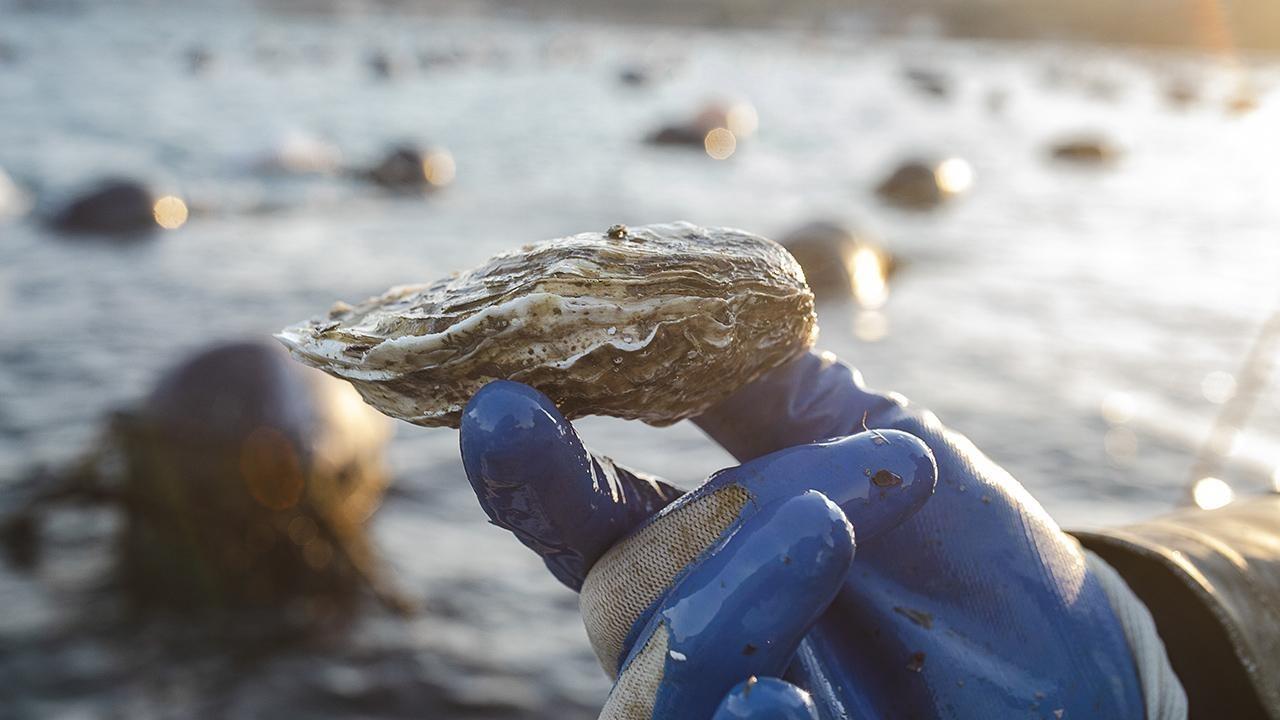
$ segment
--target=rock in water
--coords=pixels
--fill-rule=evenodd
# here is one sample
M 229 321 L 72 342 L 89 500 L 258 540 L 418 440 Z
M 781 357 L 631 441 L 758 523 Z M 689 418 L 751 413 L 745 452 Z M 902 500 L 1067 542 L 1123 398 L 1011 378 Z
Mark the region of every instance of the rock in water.
M 99 182 L 94 188 L 72 200 L 53 219 L 53 225 L 63 232 L 120 234 L 150 231 L 158 228 L 154 213 L 157 196 L 151 189 L 136 181 L 119 178 L 111 178 Z
M 888 203 L 897 207 L 914 210 L 925 210 L 932 209 L 944 203 L 952 195 L 939 184 L 935 165 L 919 160 L 912 160 L 902 164 L 876 188 L 877 194 Z
M 1117 146 L 1100 137 L 1092 136 L 1080 136 L 1061 140 L 1051 146 L 1050 151 L 1051 157 L 1058 160 L 1082 164 L 1106 164 L 1114 162 L 1121 156 L 1122 152 Z
M 951 83 L 945 75 L 929 69 L 921 68 L 906 68 L 904 72 L 904 76 L 914 88 L 922 94 L 938 99 L 944 99 L 949 95 Z
M 551 397 L 568 418 L 600 413 L 664 426 L 699 414 L 746 383 L 808 349 L 817 337 L 814 301 L 799 264 L 777 243 L 742 231 L 673 223 L 586 233 L 542 242 L 496 256 L 473 270 L 426 285 L 400 286 L 353 307 L 339 302 L 327 317 L 289 327 L 277 335 L 300 360 L 351 382 L 369 402 L 386 414 L 420 425 L 458 427 L 462 408 L 479 388 L 496 378 L 526 382 Z
M 809 285 L 819 302 L 854 299 L 864 306 L 876 305 L 885 293 L 886 282 L 895 269 L 897 263 L 889 252 L 867 240 L 846 225 L 837 222 L 818 220 L 801 226 L 788 233 L 780 242 L 801 265 Z
M 403 192 L 434 190 L 449 184 L 454 179 L 455 167 L 452 155 L 442 148 L 423 148 L 410 144 L 402 144 L 394 147 L 374 166 L 367 171 L 367 178 L 388 189 Z
M 651 144 L 660 145 L 680 145 L 703 149 L 708 134 L 713 130 L 720 129 L 728 130 L 736 140 L 743 140 L 753 135 L 758 128 L 758 116 L 753 106 L 745 101 L 731 104 L 711 103 L 703 107 L 694 117 L 682 122 L 664 125 L 647 136 L 646 141 Z
M 254 342 L 214 346 L 168 370 L 144 402 L 118 417 L 114 432 L 124 454 L 126 517 L 120 541 L 120 574 L 129 595 L 141 604 L 173 606 L 189 610 L 199 607 L 287 607 L 291 601 L 310 598 L 335 607 L 348 603 L 365 583 L 380 593 L 377 556 L 363 525 L 379 504 L 386 482 L 381 455 L 390 433 L 387 421 L 360 402 L 350 387 L 290 362 L 284 352 L 269 344 Z

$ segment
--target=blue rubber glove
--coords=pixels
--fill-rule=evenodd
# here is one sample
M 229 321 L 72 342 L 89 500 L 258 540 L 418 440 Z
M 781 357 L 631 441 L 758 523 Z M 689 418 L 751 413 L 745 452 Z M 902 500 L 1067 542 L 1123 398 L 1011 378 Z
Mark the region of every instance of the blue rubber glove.
M 709 485 L 737 476 L 736 487 L 763 476 L 780 482 L 761 482 L 749 494 L 785 495 L 778 485 L 831 493 L 858 533 L 858 558 L 840 578 L 835 601 L 796 648 L 785 677 L 810 695 L 819 718 L 1143 717 L 1142 699 L 1130 654 L 1114 614 L 1074 541 L 1062 533 L 1020 486 L 961 437 L 944 429 L 933 415 L 908 408 L 904 400 L 867 391 L 854 371 L 828 357 L 807 355 L 752 384 L 696 421 L 707 433 L 748 464 L 713 476 Z M 612 546 L 637 545 L 658 522 L 642 519 L 670 502 L 676 493 L 669 486 L 589 456 L 560 417 L 535 402 L 515 402 L 514 383 L 480 391 L 464 415 L 462 445 L 467 472 L 493 522 L 516 531 L 570 587 L 581 588 L 611 562 Z M 891 468 L 867 460 L 866 436 L 806 447 L 806 443 L 841 437 L 864 427 L 876 428 L 892 447 L 909 447 L 891 427 L 924 439 L 937 461 L 938 493 L 911 517 L 915 495 L 891 492 L 896 511 L 875 513 L 874 494 L 851 495 L 834 480 L 882 477 L 884 489 L 920 487 L 903 457 Z M 648 641 L 669 589 L 641 611 L 621 644 L 626 660 L 614 668 L 602 652 L 607 671 L 625 671 Z M 688 566 L 695 569 L 719 556 L 715 544 L 704 547 Z M 697 711 L 669 710 L 651 717 L 705 718 L 701 699 Z M 681 677 L 664 677 L 656 693 L 681 693 Z M 725 639 L 724 657 L 733 656 L 733 641 Z
M 883 533 L 920 508 L 933 490 L 937 471 L 928 449 L 917 438 L 890 430 L 790 448 L 716 474 L 699 489 L 682 497 L 668 486 L 591 456 L 549 400 L 526 385 L 499 381 L 482 388 L 464 410 L 461 436 L 464 463 L 486 513 L 539 553 L 556 575 L 583 592 L 583 612 L 602 664 L 618 678 L 601 718 L 619 718 L 816 717 L 806 693 L 775 680 L 730 691 L 748 677 L 780 675 L 789 667 L 799 644 L 841 588 L 854 554 L 853 532 L 866 539 Z

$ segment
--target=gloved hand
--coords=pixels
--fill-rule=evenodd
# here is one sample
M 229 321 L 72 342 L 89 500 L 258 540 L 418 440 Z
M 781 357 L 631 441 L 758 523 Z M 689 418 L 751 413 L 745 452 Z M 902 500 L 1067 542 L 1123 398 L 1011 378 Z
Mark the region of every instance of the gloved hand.
M 911 409 L 903 398 L 867 391 L 854 371 L 829 356 L 806 355 L 752 383 L 695 422 L 746 465 L 723 471 L 654 520 L 645 519 L 673 500 L 671 487 L 587 454 L 562 418 L 538 394 L 512 383 L 494 383 L 477 394 L 464 414 L 461 445 L 468 474 L 489 516 L 542 555 L 558 578 L 583 592 L 583 609 L 591 637 L 608 670 L 625 680 L 661 626 L 675 642 L 705 637 L 676 623 L 705 628 L 737 627 L 738 637 L 706 645 L 737 673 L 770 674 L 781 670 L 743 666 L 734 643 L 754 633 L 762 615 L 783 614 L 790 625 L 774 637 L 787 679 L 811 695 L 819 718 L 1144 718 L 1143 691 L 1123 629 L 1096 572 L 1073 539 L 1061 532 L 1026 491 L 964 438 L 944 428 L 930 412 Z M 735 582 L 758 589 L 721 605 L 683 601 L 682 582 L 706 574 L 733 546 L 773 529 L 764 508 L 787 497 L 818 489 L 847 514 L 857 536 L 857 559 L 839 577 L 835 600 L 789 656 L 797 620 L 821 603 L 821 582 L 811 581 L 812 590 L 792 590 L 769 573 L 719 575 L 730 592 Z M 708 691 L 723 692 L 727 678 L 703 666 L 692 680 L 668 654 L 648 676 L 656 700 L 653 709 L 615 717 L 707 718 L 706 702 L 670 702 L 667 698 L 695 694 L 700 679 Z M 937 463 L 937 494 L 923 503 L 925 479 L 908 433 L 925 441 Z M 875 457 L 877 437 L 900 453 L 883 462 Z M 817 575 L 837 571 L 840 563 L 809 558 Z M 818 439 L 843 437 L 865 427 L 880 430 L 813 446 Z M 780 605 L 764 603 L 771 591 L 787 597 Z M 804 605 L 798 615 L 777 610 Z M 672 578 L 655 591 L 647 585 Z
M 698 490 L 667 504 L 678 495 L 674 488 L 588 455 L 571 427 L 545 396 L 516 382 L 494 382 L 476 394 L 462 416 L 463 459 L 482 504 L 494 522 L 508 528 L 542 555 L 556 576 L 583 593 L 583 612 L 598 655 L 617 681 L 602 718 L 709 718 L 724 699 L 716 717 L 813 717 L 807 694 L 772 678 L 724 695 L 748 677 L 783 674 L 802 638 L 838 592 L 854 554 L 853 533 L 873 538 L 918 509 L 932 491 L 936 471 L 929 452 L 918 439 L 899 432 L 867 433 L 830 442 L 794 447 L 716 474 Z

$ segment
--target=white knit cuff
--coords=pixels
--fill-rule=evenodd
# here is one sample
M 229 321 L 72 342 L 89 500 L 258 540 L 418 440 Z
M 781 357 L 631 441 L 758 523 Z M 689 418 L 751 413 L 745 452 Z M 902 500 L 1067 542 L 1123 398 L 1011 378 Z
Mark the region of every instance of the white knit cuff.
M 1093 552 L 1084 549 L 1088 568 L 1099 581 L 1106 596 L 1121 625 L 1134 659 L 1145 703 L 1147 720 L 1185 720 L 1188 716 L 1188 704 L 1185 692 L 1173 670 L 1151 614 L 1128 586 L 1118 572 Z

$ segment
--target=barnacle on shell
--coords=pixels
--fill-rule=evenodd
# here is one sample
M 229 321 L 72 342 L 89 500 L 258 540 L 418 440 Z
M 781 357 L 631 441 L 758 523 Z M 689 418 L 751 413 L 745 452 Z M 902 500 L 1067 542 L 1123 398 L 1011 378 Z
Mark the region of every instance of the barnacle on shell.
M 421 425 L 457 427 L 463 406 L 480 387 L 495 379 L 517 380 L 545 392 L 568 418 L 600 413 L 664 426 L 701 413 L 743 385 L 812 347 L 817 331 L 813 297 L 795 260 L 778 243 L 738 230 L 671 223 L 586 233 L 545 241 L 497 255 L 479 267 L 430 284 L 400 286 L 353 306 L 339 303 L 325 317 L 289 327 L 276 336 L 303 362 L 350 381 L 368 402 L 386 414 Z

